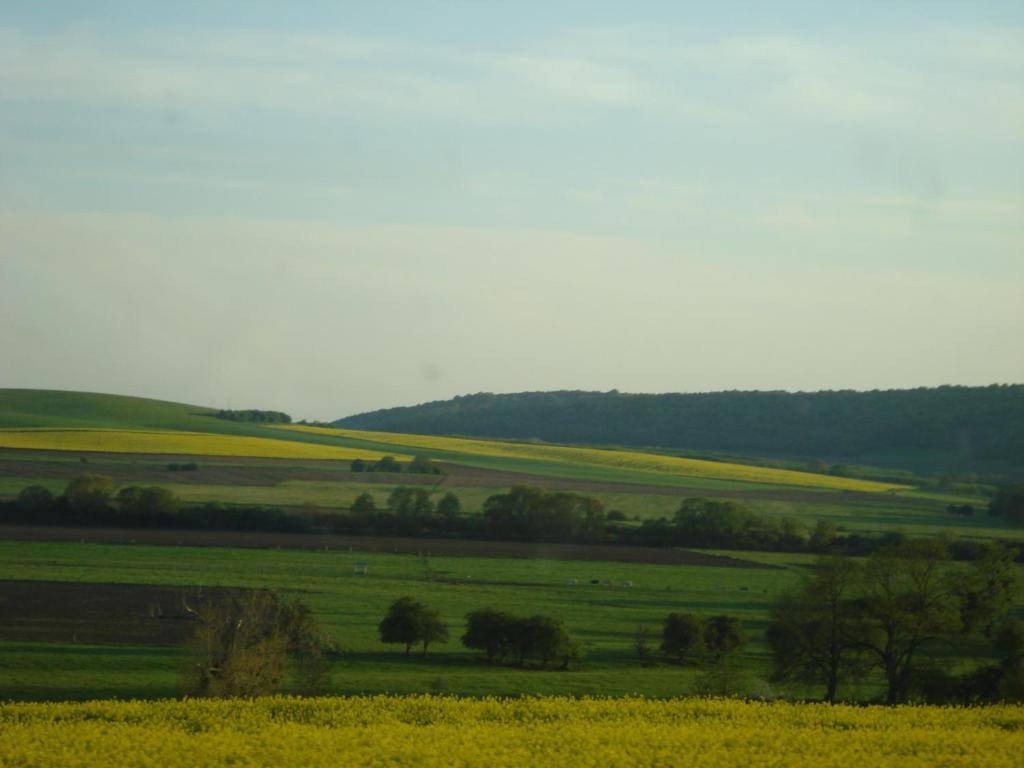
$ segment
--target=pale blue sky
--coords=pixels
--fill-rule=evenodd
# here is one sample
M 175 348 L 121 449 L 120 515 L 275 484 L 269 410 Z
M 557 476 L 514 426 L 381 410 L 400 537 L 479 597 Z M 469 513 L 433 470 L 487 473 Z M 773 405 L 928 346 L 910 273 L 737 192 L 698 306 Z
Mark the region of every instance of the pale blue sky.
M 857 388 L 1024 381 L 1024 10 L 1019 3 L 678 3 L 446 3 L 13 3 L 0 18 L 0 385 L 113 391 L 220 405 L 275 407 L 317 419 L 477 391 L 578 388 L 642 391 Z

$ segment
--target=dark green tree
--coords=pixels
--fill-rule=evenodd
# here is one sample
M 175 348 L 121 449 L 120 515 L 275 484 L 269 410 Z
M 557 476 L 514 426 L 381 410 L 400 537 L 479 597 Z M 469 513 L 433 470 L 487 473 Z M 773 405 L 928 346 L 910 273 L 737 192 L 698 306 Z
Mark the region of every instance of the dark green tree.
M 441 621 L 439 612 L 410 597 L 403 597 L 394 601 L 389 608 L 388 613 L 378 626 L 381 642 L 405 645 L 405 654 L 409 655 L 413 645 L 422 645 L 424 655 L 430 645 L 439 642 L 446 642 L 448 638 L 448 627 Z
M 371 471 L 390 473 L 400 473 L 402 470 L 402 465 L 391 455 L 383 457 L 371 467 Z
M 417 454 L 407 466 L 406 471 L 415 474 L 422 474 L 439 475 L 443 474 L 442 470 L 428 456 L 421 454 Z
M 1001 488 L 989 504 L 989 515 L 998 516 L 1017 524 L 1024 524 L 1024 483 L 1016 483 Z
M 515 627 L 515 640 L 518 662 L 521 667 L 527 659 L 533 658 L 538 660 L 543 668 L 552 660 L 559 658 L 563 660 L 563 667 L 579 656 L 579 647 L 568 635 L 561 622 L 551 617 L 536 615 L 531 617 L 517 620 Z
M 88 513 L 93 513 L 106 510 L 110 501 L 114 486 L 111 478 L 106 476 L 94 474 L 84 474 L 71 480 L 65 488 L 63 495 L 68 504 L 76 511 Z
M 701 653 L 705 646 L 705 628 L 703 620 L 694 614 L 670 613 L 664 623 L 662 633 L 661 650 L 668 655 L 676 659 L 681 664 L 689 657 L 693 657 Z
M 363 492 L 354 499 L 349 510 L 355 514 L 374 514 L 377 510 L 376 504 L 372 495 L 367 492 Z
M 442 517 L 446 519 L 451 520 L 458 518 L 461 513 L 461 503 L 457 495 L 449 491 L 440 499 L 437 505 L 437 513 Z
M 712 663 L 718 663 L 731 657 L 746 645 L 747 639 L 740 621 L 737 617 L 725 615 L 716 615 L 707 619 L 704 624 L 704 645 L 707 653 Z
M 1017 591 L 1017 577 L 1015 559 L 1020 551 L 1000 543 L 990 543 L 982 546 L 978 555 L 958 578 L 956 590 L 960 603 L 960 616 L 964 632 L 979 630 L 987 637 L 991 637 L 996 626 L 1006 619 L 1012 607 Z
M 857 602 L 857 644 L 882 671 L 887 683 L 887 702 L 892 704 L 904 701 L 909 691 L 915 660 L 924 647 L 935 641 L 947 639 L 961 631 L 960 607 L 955 584 L 947 568 L 949 553 L 943 543 L 934 539 L 913 539 L 880 549 L 869 557 L 862 572 L 861 596 Z
M 517 619 L 506 612 L 494 609 L 479 609 L 466 615 L 466 630 L 461 639 L 463 645 L 468 648 L 485 651 L 488 661 L 502 660 L 512 651 L 516 634 L 515 624 Z
M 33 485 L 22 489 L 16 498 L 16 505 L 19 512 L 29 515 L 45 514 L 51 510 L 55 501 L 52 493 L 44 487 L 37 485 Z
M 766 634 L 773 655 L 775 680 L 796 679 L 804 682 L 823 683 L 826 687 L 825 701 L 834 702 L 841 676 L 858 670 L 857 662 L 856 617 L 851 598 L 857 585 L 858 571 L 854 561 L 841 557 L 821 557 L 813 571 L 805 576 L 796 589 L 781 596 L 772 607 L 770 621 Z

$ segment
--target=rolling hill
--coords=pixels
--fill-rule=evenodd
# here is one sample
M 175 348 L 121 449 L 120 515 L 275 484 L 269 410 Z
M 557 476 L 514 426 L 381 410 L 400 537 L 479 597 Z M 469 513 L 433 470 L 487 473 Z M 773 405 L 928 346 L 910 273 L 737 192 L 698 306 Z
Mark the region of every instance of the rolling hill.
M 229 421 L 215 417 L 213 409 L 176 403 L 111 395 L 37 390 L 0 390 L 0 449 L 123 453 L 333 459 L 338 461 L 391 454 L 402 460 L 418 452 L 449 464 L 530 475 L 657 485 L 721 487 L 779 486 L 837 491 L 885 492 L 901 485 L 720 461 L 707 461 L 635 451 L 452 438 L 295 425 L 271 425 Z
M 995 385 L 984 387 L 946 387 L 863 392 L 835 391 L 808 393 L 764 392 L 724 392 L 700 394 L 628 394 L 616 392 L 532 392 L 513 394 L 475 394 L 415 406 L 379 410 L 339 419 L 335 425 L 351 429 L 488 438 L 705 451 L 745 456 L 772 457 L 894 467 L 930 473 L 971 471 L 991 475 L 1012 475 L 1024 471 L 1024 385 Z

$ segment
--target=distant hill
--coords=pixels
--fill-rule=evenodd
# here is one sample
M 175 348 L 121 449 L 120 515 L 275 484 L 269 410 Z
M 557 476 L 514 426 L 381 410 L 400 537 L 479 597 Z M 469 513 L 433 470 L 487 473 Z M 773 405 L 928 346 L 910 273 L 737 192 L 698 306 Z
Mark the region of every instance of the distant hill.
M 217 418 L 218 411 L 212 408 L 152 399 L 118 395 L 56 390 L 26 389 L 0 389 L 0 428 L 98 428 L 175 430 L 240 435 L 267 435 L 259 424 Z
M 919 472 L 976 472 L 988 475 L 1013 475 L 1024 472 L 1024 385 L 994 385 L 983 387 L 956 386 L 863 392 L 835 391 L 804 393 L 735 391 L 699 394 L 636 394 L 571 391 L 468 395 L 416 406 L 385 409 L 347 417 L 334 423 L 347 428 L 410 433 L 500 438 L 597 445 L 616 445 L 716 452 L 737 455 L 802 459 L 899 467 Z

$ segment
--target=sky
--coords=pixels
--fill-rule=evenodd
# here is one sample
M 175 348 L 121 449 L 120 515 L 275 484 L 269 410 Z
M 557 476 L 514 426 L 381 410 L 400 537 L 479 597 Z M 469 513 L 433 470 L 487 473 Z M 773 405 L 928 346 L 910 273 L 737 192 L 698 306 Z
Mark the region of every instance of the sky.
M 298 418 L 323 419 L 477 392 L 572 389 L 660 392 L 857 389 L 1024 382 L 1024 6 L 1018 2 L 834 3 L 411 2 L 275 3 L 8 2 L 0 21 L 0 385 L 131 394 L 219 407 L 280 409 Z

